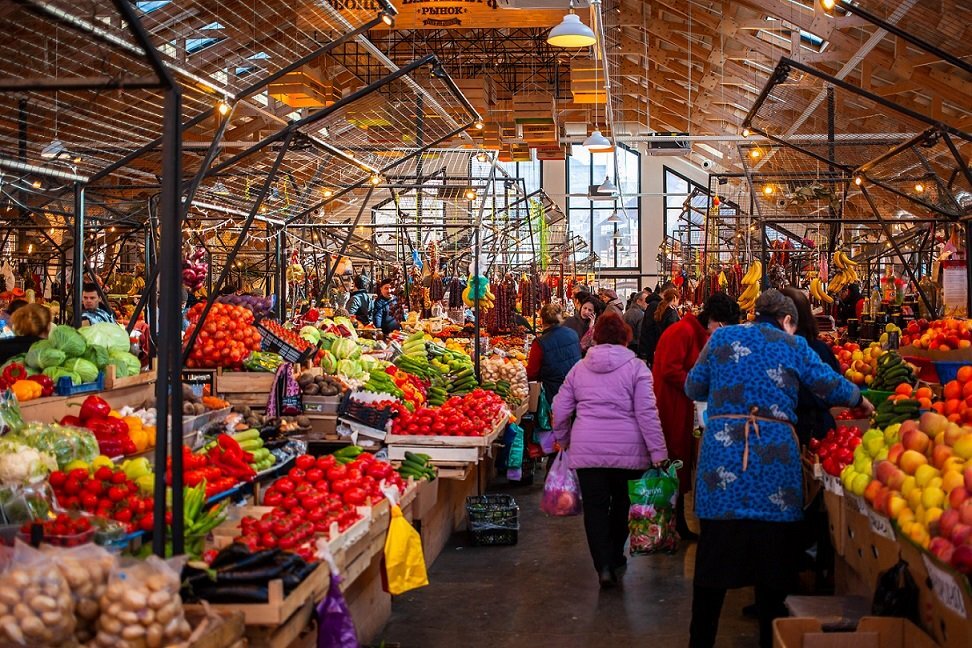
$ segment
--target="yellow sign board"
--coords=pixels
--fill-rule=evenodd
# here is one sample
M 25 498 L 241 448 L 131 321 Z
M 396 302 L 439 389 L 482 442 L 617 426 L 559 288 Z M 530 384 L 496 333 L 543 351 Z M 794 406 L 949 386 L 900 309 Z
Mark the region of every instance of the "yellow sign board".
M 400 0 L 394 4 L 399 11 L 392 29 L 407 30 L 452 28 L 484 29 L 546 27 L 552 27 L 560 23 L 566 11 L 562 9 L 517 9 L 498 6 L 497 0 Z M 375 0 L 327 0 L 336 10 L 361 12 L 373 10 L 376 14 L 382 9 Z M 374 29 L 388 29 L 383 24 Z

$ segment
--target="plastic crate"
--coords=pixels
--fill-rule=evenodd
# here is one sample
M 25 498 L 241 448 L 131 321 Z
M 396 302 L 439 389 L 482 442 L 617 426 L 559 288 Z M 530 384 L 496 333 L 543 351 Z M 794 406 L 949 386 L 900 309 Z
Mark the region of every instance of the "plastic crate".
M 466 498 L 466 509 L 468 521 L 468 530 L 472 544 L 478 546 L 505 546 L 517 544 L 519 527 L 518 516 L 519 509 L 513 497 L 505 494 L 488 494 L 480 496 L 471 496 Z
M 385 430 L 388 422 L 398 413 L 394 410 L 389 408 L 385 409 L 378 409 L 366 403 L 360 402 L 352 398 L 352 391 L 347 391 L 342 399 L 337 411 L 339 417 L 350 419 L 369 427 L 379 430 Z
M 55 386 L 55 393 L 59 396 L 69 396 L 88 393 L 104 391 L 105 377 L 103 372 L 99 372 L 98 377 L 94 382 L 87 383 L 83 383 L 79 385 L 74 385 L 69 377 L 63 376 L 58 380 Z
M 305 350 L 300 350 L 292 346 L 264 327 L 260 322 L 256 326 L 261 335 L 261 350 L 277 352 L 285 361 L 297 364 L 301 364 L 307 360 L 317 352 L 318 347 L 313 345 L 308 346 Z
M 972 365 L 970 362 L 956 361 L 935 361 L 934 366 L 937 373 L 938 382 L 943 385 L 957 378 L 958 371 L 964 366 Z

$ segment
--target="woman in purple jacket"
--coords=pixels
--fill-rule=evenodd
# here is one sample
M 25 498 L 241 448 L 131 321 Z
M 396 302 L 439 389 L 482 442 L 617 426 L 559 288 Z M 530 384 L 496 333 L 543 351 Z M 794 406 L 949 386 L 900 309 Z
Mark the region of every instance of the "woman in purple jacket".
M 583 359 L 570 370 L 552 405 L 554 433 L 561 447 L 569 450 L 569 464 L 577 471 L 583 500 L 585 529 L 593 561 L 602 587 L 612 587 L 626 563 L 624 547 L 628 534 L 628 481 L 639 478 L 650 465 L 667 460 L 667 451 L 655 402 L 651 373 L 643 362 L 627 347 L 632 335 L 630 327 L 616 314 L 608 313 L 597 320 L 593 334 L 595 344 Z

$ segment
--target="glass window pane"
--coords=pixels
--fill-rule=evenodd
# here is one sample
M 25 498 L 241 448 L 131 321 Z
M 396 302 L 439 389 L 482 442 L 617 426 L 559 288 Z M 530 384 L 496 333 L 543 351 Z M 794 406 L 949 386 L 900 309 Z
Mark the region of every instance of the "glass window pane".
M 598 256 L 601 267 L 616 267 L 616 262 L 614 252 L 614 241 L 613 237 L 616 232 L 615 223 L 606 222 L 613 212 L 613 209 L 596 209 L 593 214 L 594 224 L 594 251 Z

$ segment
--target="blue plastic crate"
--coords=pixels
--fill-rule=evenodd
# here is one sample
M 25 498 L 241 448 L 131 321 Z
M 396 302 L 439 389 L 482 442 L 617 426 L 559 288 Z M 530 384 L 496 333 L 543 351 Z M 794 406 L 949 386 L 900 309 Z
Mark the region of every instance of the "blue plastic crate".
M 964 366 L 972 365 L 972 362 L 964 361 L 935 361 L 934 364 L 939 383 L 943 385 L 957 378 L 958 371 Z
M 95 382 L 83 383 L 79 385 L 74 385 L 69 377 L 63 376 L 58 380 L 55 386 L 55 393 L 60 396 L 69 396 L 88 393 L 104 391 L 104 372 L 99 372 L 98 377 Z

